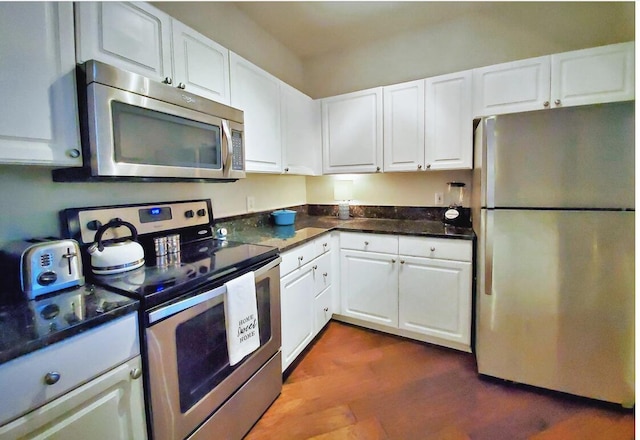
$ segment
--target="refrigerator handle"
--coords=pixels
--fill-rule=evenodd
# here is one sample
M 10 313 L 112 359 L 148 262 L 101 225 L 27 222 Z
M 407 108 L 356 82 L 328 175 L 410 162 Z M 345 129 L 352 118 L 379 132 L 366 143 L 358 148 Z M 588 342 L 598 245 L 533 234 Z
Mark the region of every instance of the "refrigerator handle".
M 489 117 L 484 120 L 483 134 L 484 152 L 484 162 L 485 176 L 483 183 L 485 187 L 485 198 L 486 208 L 495 208 L 495 180 L 496 176 L 495 167 L 496 160 L 495 159 L 496 150 L 495 131 L 495 117 Z
M 484 291 L 484 295 L 492 295 L 493 283 L 493 251 L 494 229 L 494 211 L 489 208 L 486 212 L 485 231 L 484 238 L 485 242 L 484 249 L 485 253 L 484 258 L 484 268 L 485 272 L 484 277 L 485 282 Z

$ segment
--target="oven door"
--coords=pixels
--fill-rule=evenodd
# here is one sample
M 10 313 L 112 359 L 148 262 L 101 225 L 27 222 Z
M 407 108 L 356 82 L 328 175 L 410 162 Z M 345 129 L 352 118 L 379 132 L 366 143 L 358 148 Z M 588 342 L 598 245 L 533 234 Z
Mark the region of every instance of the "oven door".
M 280 326 L 280 313 L 279 258 L 255 271 L 260 347 L 234 366 L 230 366 L 227 349 L 224 304 L 226 289 L 223 285 L 176 303 L 158 309 L 149 313 L 149 326 L 146 330 L 152 425 L 154 440 L 184 439 L 205 421 L 273 356 L 280 350 L 281 343 Z
M 149 177 L 168 178 L 208 178 L 215 179 L 244 177 L 244 165 L 242 135 L 244 125 L 227 121 L 218 117 L 155 99 L 93 82 L 87 89 L 88 132 L 82 137 L 88 141 L 91 172 L 97 176 Z

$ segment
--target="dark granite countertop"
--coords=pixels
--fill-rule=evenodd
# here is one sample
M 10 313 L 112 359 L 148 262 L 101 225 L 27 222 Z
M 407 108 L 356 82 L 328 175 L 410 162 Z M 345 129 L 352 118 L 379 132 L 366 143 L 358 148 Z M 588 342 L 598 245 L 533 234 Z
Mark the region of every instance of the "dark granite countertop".
M 472 228 L 466 228 L 452 227 L 444 224 L 440 221 L 428 220 L 413 220 L 366 218 L 355 218 L 347 220 L 341 220 L 333 216 L 320 216 L 298 215 L 294 225 L 288 226 L 278 226 L 270 225 L 254 226 L 232 222 L 223 223 L 218 225 L 228 228 L 228 240 L 269 245 L 279 248 L 283 252 L 333 230 L 401 235 L 424 236 L 442 238 L 472 240 L 476 237 Z
M 138 301 L 92 285 L 87 285 L 64 290 L 32 300 L 23 300 L 0 306 L 0 364 L 6 362 L 63 340 L 135 311 L 140 307 Z

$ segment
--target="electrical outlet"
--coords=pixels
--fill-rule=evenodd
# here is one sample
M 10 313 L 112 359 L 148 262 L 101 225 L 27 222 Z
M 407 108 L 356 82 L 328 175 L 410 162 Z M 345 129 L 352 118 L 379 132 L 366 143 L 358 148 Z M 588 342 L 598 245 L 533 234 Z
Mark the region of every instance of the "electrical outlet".
M 252 196 L 247 196 L 246 199 L 247 211 L 250 212 L 251 212 L 255 211 L 255 198 Z
M 443 193 L 439 192 L 435 193 L 435 205 L 438 206 L 442 206 L 443 204 Z

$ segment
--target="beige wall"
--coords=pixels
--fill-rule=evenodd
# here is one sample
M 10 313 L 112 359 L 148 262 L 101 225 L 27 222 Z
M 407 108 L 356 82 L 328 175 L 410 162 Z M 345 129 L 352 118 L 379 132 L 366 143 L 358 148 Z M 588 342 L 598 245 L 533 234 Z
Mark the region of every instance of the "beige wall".
M 300 90 L 304 90 L 303 66 L 300 60 L 289 50 L 258 26 L 242 12 L 231 3 L 224 2 L 151 2 L 152 5 L 175 17 L 189 26 L 272 74 L 287 83 Z
M 305 61 L 305 93 L 315 98 L 320 98 L 377 86 L 391 84 L 520 59 L 602 45 L 635 40 L 634 2 L 618 3 L 577 2 L 565 3 L 553 2 L 504 2 L 500 16 L 479 12 L 427 29 L 410 32 L 382 41 L 378 41 L 356 49 L 334 52 Z
M 398 173 L 388 173 L 308 177 L 306 181 L 307 203 L 312 204 L 336 204 L 334 197 L 334 181 L 339 180 L 353 180 L 353 204 L 364 205 L 403 206 L 436 206 L 434 198 L 436 193 L 442 193 L 446 202 L 447 188 L 447 182 L 454 181 L 465 182 L 467 191 L 471 189 L 471 171 L 462 170 L 458 171 L 445 171 Z M 466 206 L 469 201 L 467 196 Z

